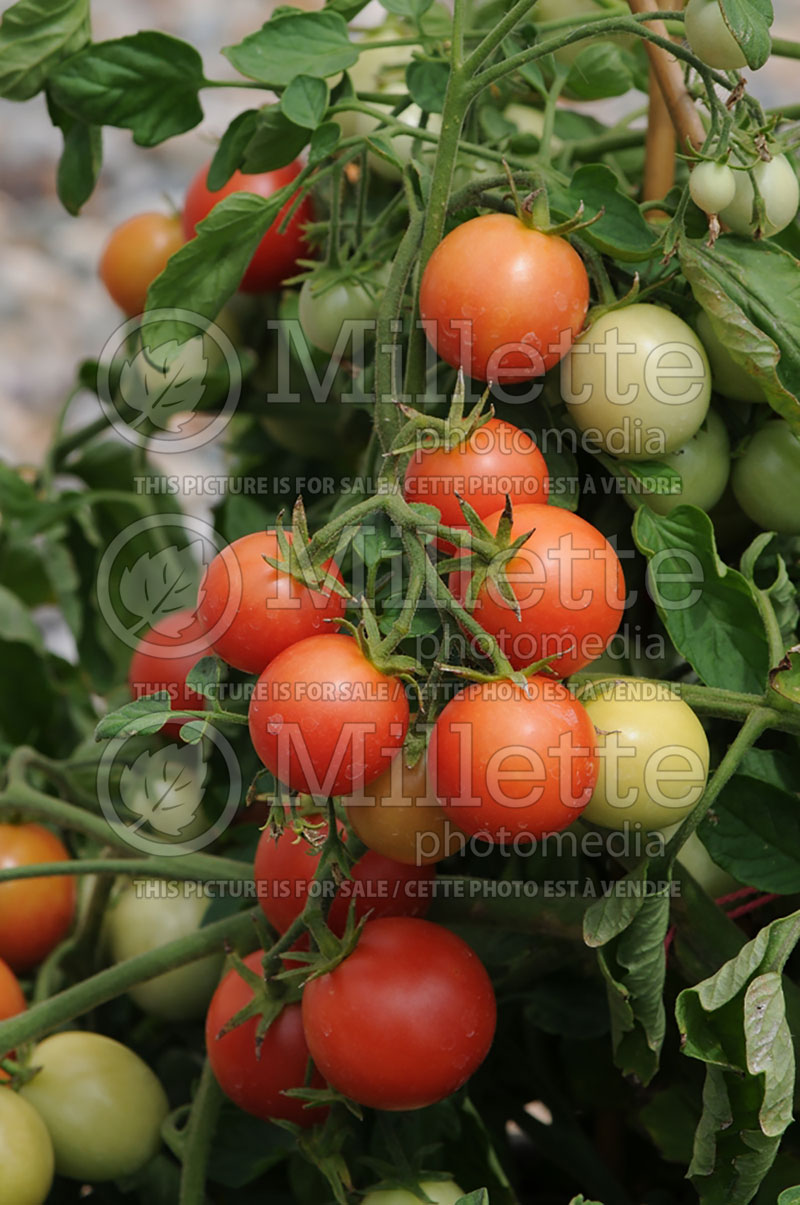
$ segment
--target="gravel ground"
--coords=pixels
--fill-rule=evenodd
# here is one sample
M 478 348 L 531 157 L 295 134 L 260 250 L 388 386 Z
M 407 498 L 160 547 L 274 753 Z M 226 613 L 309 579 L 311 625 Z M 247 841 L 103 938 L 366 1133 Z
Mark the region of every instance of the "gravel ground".
M 96 277 L 97 262 L 111 228 L 140 210 L 165 208 L 165 198 L 177 205 L 191 176 L 210 155 L 215 141 L 240 109 L 252 103 L 252 94 L 236 88 L 203 93 L 205 119 L 198 128 L 153 150 L 137 148 L 127 130 L 104 130 L 104 167 L 98 187 L 78 221 L 63 212 L 55 194 L 54 175 L 61 137 L 50 125 L 42 97 L 21 106 L 0 101 L 0 248 L 3 284 L 0 294 L 0 457 L 16 462 L 37 462 L 46 446 L 53 417 L 72 382 L 75 363 L 81 358 L 96 355 L 120 318 Z M 154 27 L 193 42 L 203 55 L 206 72 L 210 78 L 232 78 L 234 73 L 217 48 L 238 41 L 265 20 L 270 7 L 259 0 L 237 0 L 233 5 L 203 0 L 171 0 L 168 5 L 152 0 L 130 0 L 124 5 L 102 0 L 93 6 L 95 36 L 99 41 Z M 778 60 L 752 78 L 752 90 L 771 106 L 800 99 L 796 62 Z M 800 38 L 800 14 L 796 0 L 776 0 L 775 35 Z

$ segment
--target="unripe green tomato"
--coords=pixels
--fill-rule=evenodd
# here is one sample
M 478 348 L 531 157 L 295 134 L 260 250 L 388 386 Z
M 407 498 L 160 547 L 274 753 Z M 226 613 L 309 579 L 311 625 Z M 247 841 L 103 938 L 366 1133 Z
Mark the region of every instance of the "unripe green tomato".
M 420 1181 L 419 1187 L 424 1191 L 426 1197 L 436 1205 L 453 1205 L 466 1194 L 453 1180 L 444 1180 L 430 1181 Z M 367 1194 L 362 1201 L 362 1205 L 419 1205 L 422 1199 L 406 1188 L 376 1190 Z
M 759 383 L 751 377 L 733 359 L 728 350 L 715 333 L 710 320 L 705 311 L 700 311 L 695 322 L 695 326 L 706 351 L 711 366 L 713 391 L 733 401 L 756 403 L 765 403 L 767 399 Z
M 709 410 L 704 424 L 692 439 L 683 447 L 664 456 L 663 463 L 677 471 L 681 477 L 681 492 L 673 494 L 661 494 L 645 491 L 625 495 L 627 501 L 634 507 L 643 501 L 656 514 L 667 515 L 680 505 L 694 505 L 708 512 L 723 496 L 730 472 L 730 445 L 725 424 L 715 412 Z
M 766 221 L 763 233 L 769 237 L 785 229 L 796 217 L 800 203 L 800 183 L 788 159 L 783 155 L 777 155 L 768 162 L 760 161 L 753 169 L 753 175 L 765 205 Z M 733 201 L 719 213 L 720 220 L 735 233 L 744 236 L 754 233 L 758 227 L 755 212 L 755 193 L 750 174 L 743 170 L 734 171 L 736 190 Z
M 111 904 L 107 916 L 109 947 L 112 960 L 117 963 L 158 948 L 171 941 L 193 934 L 199 929 L 209 901 L 200 895 L 187 893 L 187 888 L 196 885 L 155 880 L 141 880 L 126 886 Z M 128 994 L 142 1011 L 169 1020 L 191 1019 L 204 1015 L 221 973 L 224 955 L 220 952 L 177 968 L 131 988 Z
M 708 410 L 711 393 L 711 373 L 706 354 L 695 332 L 679 316 L 652 304 L 634 304 L 602 315 L 584 334 L 580 335 L 561 363 L 561 394 L 576 424 L 606 452 L 631 460 L 663 460 L 665 454 L 683 447 L 700 428 Z
M 53 1146 L 46 1126 L 36 1109 L 11 1088 L 3 1086 L 0 1090 L 0 1199 L 8 1205 L 43 1205 L 48 1197 L 54 1176 L 54 1159 Z
M 725 164 L 702 162 L 692 170 L 689 180 L 690 195 L 695 204 L 707 214 L 717 214 L 733 202 L 736 192 L 736 176 L 733 170 Z
M 585 821 L 624 832 L 626 825 L 640 824 L 645 830 L 659 830 L 677 823 L 696 805 L 705 788 L 709 764 L 709 747 L 702 725 L 688 705 L 665 686 L 631 678 L 594 684 L 593 694 L 581 700 L 596 730 L 599 767 L 597 783 L 590 802 L 581 815 Z
M 800 535 L 800 442 L 785 420 L 769 421 L 753 435 L 740 458 L 734 462 L 732 477 L 733 492 L 744 513 L 764 530 L 791 535 Z
M 734 70 L 747 66 L 746 56 L 725 22 L 718 0 L 689 0 L 685 13 L 685 33 L 691 49 L 697 57 L 710 67 L 722 70 Z
M 362 281 L 356 278 L 340 282 L 320 291 L 320 280 L 316 277 L 310 277 L 304 281 L 299 294 L 299 320 L 306 338 L 316 347 L 330 355 L 334 352 L 343 329 L 348 336 L 347 343 L 341 346 L 352 346 L 348 323 L 373 323 L 372 328 L 364 329 L 364 336 L 374 332 L 374 323 L 390 269 L 388 264 L 371 277 Z M 364 338 L 357 333 L 364 328 L 357 327 L 353 335 Z
M 31 1063 L 40 1070 L 21 1090 L 22 1096 L 39 1112 L 49 1132 L 55 1155 L 55 1169 L 58 1175 L 89 1183 L 116 1180 L 136 1173 L 155 1156 L 161 1146 L 160 1129 L 169 1108 L 166 1094 L 152 1070 L 129 1048 L 107 1037 L 89 1031 L 67 1031 L 50 1036 L 34 1047 Z

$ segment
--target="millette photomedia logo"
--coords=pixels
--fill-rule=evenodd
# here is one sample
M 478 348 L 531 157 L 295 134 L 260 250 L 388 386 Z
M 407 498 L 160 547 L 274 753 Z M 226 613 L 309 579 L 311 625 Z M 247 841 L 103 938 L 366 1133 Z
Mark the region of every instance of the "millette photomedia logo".
M 104 413 L 118 434 L 128 442 L 158 452 L 186 452 L 207 444 L 219 436 L 234 413 L 240 397 L 242 372 L 238 352 L 222 325 L 192 311 L 180 309 L 157 309 L 132 317 L 116 329 L 102 348 L 97 367 L 97 392 Z

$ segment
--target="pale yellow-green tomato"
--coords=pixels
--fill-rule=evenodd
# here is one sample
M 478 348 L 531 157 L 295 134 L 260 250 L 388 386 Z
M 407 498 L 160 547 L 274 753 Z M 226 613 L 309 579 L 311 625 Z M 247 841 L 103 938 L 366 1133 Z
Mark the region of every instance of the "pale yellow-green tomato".
M 423 1181 L 419 1183 L 427 1198 L 436 1205 L 453 1205 L 466 1194 L 454 1181 Z M 367 1194 L 362 1201 L 362 1205 L 418 1205 L 422 1199 L 407 1189 L 399 1188 L 395 1189 L 377 1190 Z
M 157 1153 L 161 1145 L 160 1130 L 169 1108 L 167 1097 L 156 1075 L 131 1049 L 107 1037 L 88 1031 L 68 1031 L 49 1036 L 35 1047 L 30 1064 L 40 1070 L 21 1090 L 21 1094 L 40 1114 L 50 1134 L 55 1156 L 55 1170 L 59 1175 L 89 1183 L 108 1181 L 135 1174 Z
M 615 456 L 633 460 L 662 460 L 665 454 L 681 448 L 697 433 L 707 414 L 711 395 L 711 371 L 705 351 L 697 335 L 680 317 L 657 305 L 638 303 L 605 313 L 575 342 L 561 364 L 561 394 L 574 421 L 587 436 L 587 442 Z
M 111 903 L 107 916 L 110 955 L 114 963 L 148 952 L 176 939 L 190 935 L 199 929 L 209 902 L 204 896 L 192 893 L 196 886 L 192 883 L 146 880 L 128 884 Z M 183 1020 L 203 1016 L 220 977 L 224 956 L 221 952 L 177 968 L 131 988 L 128 994 L 142 1011 L 169 1020 Z
M 785 155 L 776 155 L 769 162 L 759 161 L 753 169 L 753 175 L 765 205 L 766 219 L 764 234 L 769 237 L 785 229 L 796 218 L 800 204 L 800 183 L 794 170 Z M 757 227 L 757 219 L 755 215 L 755 192 L 749 171 L 735 170 L 736 188 L 734 200 L 719 213 L 720 221 L 735 233 L 744 236 L 754 233 Z
M 715 334 L 710 319 L 704 310 L 700 312 L 695 321 L 695 326 L 706 351 L 711 366 L 713 390 L 724 397 L 736 401 L 755 403 L 765 403 L 767 399 L 761 386 L 735 362 L 727 349 Z
M 696 805 L 705 788 L 709 764 L 709 746 L 702 726 L 690 707 L 666 686 L 631 678 L 594 684 L 593 697 L 581 698 L 597 733 L 598 777 L 594 793 L 581 818 L 595 824 L 618 831 L 637 824 L 646 830 L 660 830 L 678 822 Z
M 680 505 L 693 505 L 708 511 L 722 498 L 730 473 L 730 444 L 725 424 L 714 411 L 709 410 L 704 424 L 688 443 L 676 451 L 665 455 L 662 462 L 680 474 L 681 486 L 679 493 L 660 494 L 643 489 L 623 495 L 633 508 L 643 502 L 657 514 L 666 515 Z
M 583 15 L 598 16 L 631 15 L 627 3 L 615 3 L 611 0 L 605 3 L 601 0 L 563 0 L 538 0 L 531 14 L 532 20 L 540 22 L 548 22 L 563 18 Z M 555 59 L 561 63 L 571 66 L 586 47 L 591 44 L 588 38 L 561 48 L 554 55 Z M 603 40 L 617 42 L 621 45 L 629 45 L 636 39 L 634 34 L 630 39 L 623 35 Z
M 54 1173 L 54 1156 L 52 1143 L 46 1126 L 36 1109 L 11 1088 L 0 1086 L 0 1199 L 7 1205 L 43 1205 L 49 1195 Z
M 725 23 L 718 0 L 689 0 L 685 13 L 685 34 L 692 51 L 708 66 L 722 70 L 734 70 L 747 66 L 747 61 L 744 52 Z

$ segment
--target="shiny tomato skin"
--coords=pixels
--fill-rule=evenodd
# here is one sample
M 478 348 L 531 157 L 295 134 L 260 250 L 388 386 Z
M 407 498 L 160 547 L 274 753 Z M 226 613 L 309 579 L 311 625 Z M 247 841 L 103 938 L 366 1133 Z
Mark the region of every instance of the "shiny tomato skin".
M 424 755 L 413 767 L 408 767 L 403 753 L 371 783 L 341 800 L 349 822 L 356 835 L 372 850 L 393 861 L 415 866 L 423 866 L 435 863 L 460 849 L 461 833 L 451 831 L 448 818 L 437 802 L 429 785 Z
M 17 973 L 27 972 L 37 965 L 60 943 L 70 930 L 75 912 L 76 890 L 74 878 L 66 875 L 17 880 L 0 884 L 0 957 Z M 0 824 L 0 869 L 49 862 L 69 861 L 70 855 L 59 837 L 40 825 L 31 823 L 19 825 Z
M 110 296 L 128 317 L 140 314 L 144 310 L 148 288 L 152 282 L 165 268 L 168 260 L 184 243 L 181 221 L 177 215 L 166 215 L 155 212 L 147 212 L 132 217 L 113 230 L 103 250 L 99 267 L 99 274 Z
M 540 659 L 556 654 L 548 669 L 560 677 L 571 675 L 601 655 L 620 624 L 625 602 L 625 583 L 620 561 L 608 540 L 583 518 L 562 508 L 534 504 L 516 508 L 513 515 L 512 538 L 533 532 L 505 567 L 522 612 L 519 621 L 494 584 L 487 580 L 479 592 L 472 612 L 482 625 L 495 638 L 515 669 L 522 669 Z M 470 575 L 466 572 L 453 572 L 449 587 L 458 599 L 465 599 Z M 491 532 L 496 532 L 501 515 L 499 511 L 485 520 Z
M 25 1010 L 27 1006 L 23 991 L 14 973 L 5 961 L 0 958 L 0 1021 L 4 1020 L 17 1015 Z
M 546 503 L 549 490 L 549 480 L 546 462 L 531 436 L 503 420 L 492 418 L 469 437 L 465 443 L 452 448 L 420 449 L 412 454 L 405 474 L 403 494 L 406 501 L 430 504 L 440 511 L 442 525 L 463 529 L 468 527 L 459 503 L 458 494 L 483 518 L 504 506 L 506 494 L 510 495 L 513 507 L 530 502 Z
M 303 236 L 303 226 L 313 218 L 313 208 L 309 197 L 304 197 L 282 234 L 278 228 L 293 199 L 288 200 L 261 240 L 241 281 L 240 289 L 245 292 L 258 293 L 277 290 L 284 281 L 295 273 L 298 259 L 310 257 L 310 250 Z M 235 192 L 248 192 L 267 198 L 297 177 L 303 166 L 296 161 L 273 171 L 251 174 L 236 171 L 221 189 L 211 192 L 206 185 L 208 167 L 202 168 L 193 179 L 186 195 L 182 217 L 184 233 L 188 240 L 194 236 L 197 224 L 207 216 L 218 202 Z
M 527 689 L 507 681 L 471 684 L 446 705 L 435 723 L 428 749 L 428 774 L 437 799 L 456 824 L 466 832 L 501 844 L 518 837 L 536 838 L 568 827 L 589 803 L 598 774 L 594 728 L 584 708 L 563 685 L 536 674 L 529 679 Z
M 186 677 L 195 664 L 210 651 L 204 627 L 194 613 L 188 609 L 175 612 L 159 619 L 139 642 L 131 660 L 128 673 L 128 684 L 133 699 L 162 690 L 169 691 L 171 711 L 179 711 L 183 708 L 204 710 L 207 702 L 202 695 L 186 687 Z M 160 731 L 176 737 L 185 719 L 166 722 Z
M 340 885 L 327 916 L 328 926 L 339 936 L 343 935 L 351 903 L 355 898 L 355 918 L 399 915 L 422 916 L 427 912 L 431 896 L 425 885 L 434 879 L 435 871 L 429 866 L 418 867 L 398 862 L 369 849 L 354 865 L 351 880 L 345 879 Z M 269 922 L 282 934 L 305 907 L 309 888 L 319 861 L 320 848 L 286 827 L 276 840 L 266 828 L 261 834 L 254 861 L 254 875 L 260 905 Z M 329 828 L 323 821 L 315 833 L 315 841 L 323 842 Z
M 197 612 L 198 619 L 211 640 L 213 651 L 231 666 L 249 673 L 260 673 L 275 656 L 296 641 L 318 634 L 336 631 L 336 620 L 344 617 L 348 600 L 332 590 L 312 591 L 288 574 L 275 569 L 264 560 L 265 555 L 277 560 L 282 560 L 276 534 L 270 530 L 245 535 L 230 544 L 212 560 L 205 573 L 199 589 Z M 341 584 L 342 579 L 337 567 L 330 561 L 324 565 L 324 571 Z M 291 533 L 286 534 L 291 544 Z
M 267 666 L 256 684 L 249 708 L 250 735 L 257 755 L 278 780 L 296 791 L 324 797 L 345 794 L 376 778 L 402 747 L 409 721 L 409 706 L 402 681 L 380 673 L 365 657 L 355 639 L 348 635 L 328 634 L 297 642 L 282 652 Z
M 206 1050 L 215 1076 L 223 1092 L 243 1110 L 264 1120 L 283 1119 L 307 1128 L 323 1120 L 327 1113 L 324 1108 L 305 1109 L 303 1100 L 284 1095 L 285 1089 L 304 1087 L 309 1053 L 304 1034 L 299 1003 L 287 1004 L 264 1035 L 259 1058 L 256 1051 L 257 1017 L 252 1017 L 219 1038 L 218 1034 L 228 1021 L 252 1000 L 252 990 L 234 967 L 224 976 L 209 1005 L 205 1028 Z M 262 973 L 263 951 L 258 950 L 242 960 L 251 971 Z M 315 1070 L 311 1083 L 311 1088 L 324 1088 L 324 1082 Z
M 581 258 L 566 240 L 528 228 L 518 217 L 507 214 L 489 214 L 474 218 L 453 229 L 436 248 L 423 273 L 420 290 L 420 313 L 428 339 L 440 357 L 453 367 L 462 367 L 472 378 L 506 384 L 518 383 L 542 376 L 562 358 L 584 325 L 589 301 L 589 280 Z M 468 322 L 465 328 L 454 324 Z
M 302 1005 L 304 1031 L 315 1063 L 331 1085 L 362 1105 L 388 1111 L 422 1108 L 445 1098 L 462 1086 L 486 1057 L 493 1039 L 496 1021 L 496 1005 L 490 978 L 474 951 L 459 937 L 441 926 L 419 919 L 397 917 L 367 921 L 355 950 L 338 967 L 306 984 Z

